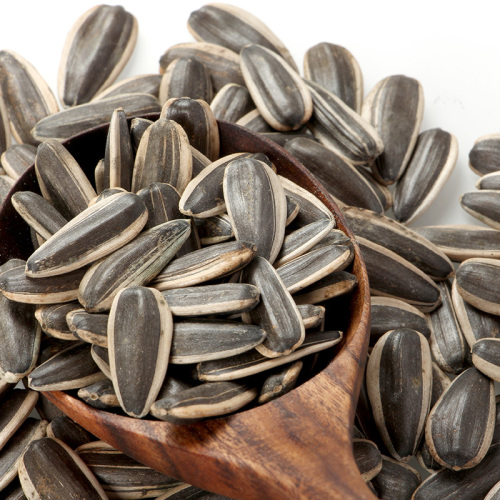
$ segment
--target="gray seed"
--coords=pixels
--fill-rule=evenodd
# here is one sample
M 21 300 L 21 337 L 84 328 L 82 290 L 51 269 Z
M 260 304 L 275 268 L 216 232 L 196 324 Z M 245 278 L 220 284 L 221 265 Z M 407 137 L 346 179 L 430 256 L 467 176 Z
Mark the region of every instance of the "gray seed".
M 262 384 L 257 401 L 259 404 L 263 404 L 273 400 L 291 391 L 295 386 L 303 366 L 303 361 L 296 361 L 296 362 L 271 370 Z
M 483 176 L 477 181 L 475 185 L 476 189 L 480 189 L 499 190 L 500 188 L 500 172 L 492 172 Z
M 122 290 L 117 294 L 112 305 L 108 322 L 108 340 L 111 377 L 121 407 L 128 415 L 140 418 L 146 415 L 157 396 L 166 374 L 172 342 L 173 325 L 171 312 L 161 293 L 153 289 L 142 287 L 131 287 Z
M 499 151 L 500 153 L 500 134 L 496 133 L 482 136 L 476 140 L 474 145 L 469 154 L 469 166 L 477 175 L 483 175 L 500 170 Z
M 3 202 L 7 196 L 14 185 L 16 181 L 9 176 L 7 175 L 0 175 L 0 203 L 4 203 Z
M 437 471 L 444 469 L 433 457 L 424 439 L 423 439 L 420 445 L 420 448 L 416 455 L 417 462 L 422 468 L 431 474 L 433 474 Z
M 89 313 L 83 309 L 78 309 L 72 310 L 66 315 L 66 321 L 70 330 L 75 337 L 89 343 L 95 344 L 102 347 L 107 347 L 107 330 L 108 314 Z
M 109 362 L 109 356 L 108 349 L 97 345 L 92 345 L 91 350 L 91 356 L 94 361 L 99 368 L 105 376 L 107 378 L 111 380 L 111 374 Z
M 69 328 L 66 319 L 66 315 L 81 308 L 80 304 L 77 302 L 72 302 L 68 303 L 62 304 L 41 305 L 36 308 L 35 316 L 44 332 L 53 337 L 59 338 L 63 340 L 75 340 L 75 337 L 73 333 Z
M 137 21 L 133 15 L 126 11 L 120 6 L 99 5 L 85 12 L 74 24 L 66 39 L 60 63 L 58 77 L 58 92 L 60 100 L 67 106 L 73 106 L 89 102 L 93 97 L 114 82 L 128 61 L 136 44 L 138 29 Z
M 296 306 L 297 307 L 301 315 L 302 320 L 304 324 L 304 329 L 318 328 L 322 329 L 324 327 L 325 313 L 325 307 L 321 306 L 316 306 L 312 304 L 301 304 Z
M 212 163 L 206 156 L 195 148 L 190 145 L 192 156 L 192 178 L 196 177 L 201 171 Z
M 75 500 L 83 498 L 90 500 L 107 499 L 106 494 L 94 476 L 80 458 L 64 442 L 50 438 L 43 438 L 34 441 L 30 444 L 19 465 L 19 476 L 24 491 L 28 498 L 64 498 L 68 500 Z
M 51 139 L 63 141 L 73 136 L 109 122 L 114 110 L 121 106 L 124 110 L 127 118 L 161 112 L 161 107 L 157 98 L 150 94 L 132 93 L 109 97 L 100 100 L 78 105 L 53 114 L 37 122 L 31 132 L 34 138 L 39 141 L 45 141 Z
M 11 148 L 11 136 L 9 120 L 8 113 L 6 106 L 5 101 L 1 92 L 0 93 L 0 155 L 4 155 L 5 151 Z
M 223 214 L 205 218 L 195 218 L 194 221 L 196 227 L 199 235 L 201 244 L 205 246 L 218 243 L 221 243 L 233 238 L 234 234 L 231 222 L 227 214 Z
M 10 123 L 10 127 L 14 138 L 18 143 L 24 143 L 36 145 L 37 141 L 31 133 L 32 128 L 42 119 L 60 110 L 55 97 L 49 87 L 34 67 L 22 57 L 11 51 L 2 50 L 0 54 L 0 90 L 2 94 Z
M 393 197 L 392 193 L 388 188 L 388 187 L 378 182 L 370 171 L 364 167 L 359 165 L 356 167 L 358 171 L 365 179 L 370 185 L 377 195 L 384 209 L 387 210 L 392 207 L 393 203 Z
M 479 339 L 471 348 L 472 358 L 472 362 L 477 369 L 487 376 L 496 381 L 500 381 L 500 339 L 492 338 Z
M 123 188 L 116 187 L 114 188 L 107 188 L 102 190 L 89 204 L 89 206 L 91 206 L 105 199 L 110 197 L 115 194 L 121 193 L 125 193 L 129 192 L 127 191 Z
M 481 190 L 477 191 L 465 193 L 460 197 L 460 202 L 464 210 L 480 221 L 495 229 L 500 229 L 500 191 L 494 190 Z
M 237 125 L 247 128 L 249 130 L 260 133 L 266 133 L 273 132 L 275 129 L 267 122 L 258 109 L 253 109 L 245 114 L 236 121 Z
M 1 164 L 7 175 L 16 180 L 32 165 L 35 163 L 36 151 L 35 146 L 28 144 L 14 144 L 3 151 L 0 158 Z
M 376 444 L 371 441 L 364 439 L 353 439 L 352 443 L 353 445 L 353 453 L 356 464 L 362 476 L 365 481 L 370 481 L 382 470 L 382 456 Z
M 336 271 L 295 293 L 293 296 L 295 303 L 299 305 L 308 304 L 316 304 L 351 292 L 357 285 L 357 278 L 353 274 L 343 271 Z
M 210 106 L 216 119 L 227 121 L 234 123 L 236 122 L 255 107 L 247 87 L 233 83 L 229 83 L 219 90 L 210 103 Z
M 377 162 L 372 168 L 374 175 L 385 184 L 390 184 L 398 180 L 403 173 L 409 161 L 418 136 L 423 115 L 424 105 L 424 98 L 421 84 L 415 79 L 402 75 L 394 75 L 383 79 L 375 85 L 366 98 L 363 104 L 362 115 L 366 120 L 372 124 L 377 131 L 384 145 L 384 150 Z
M 96 189 L 96 191 L 98 194 L 102 192 L 105 188 L 104 173 L 105 173 L 104 158 L 100 160 L 99 160 L 94 171 L 94 177 Z
M 136 117 L 131 120 L 130 125 L 130 131 L 131 139 L 136 152 L 141 139 L 144 133 L 154 122 L 151 120 L 144 118 Z
M 351 108 L 360 114 L 363 97 L 363 80 L 361 70 L 358 63 L 352 54 L 344 47 L 330 43 L 324 42 L 316 45 L 307 50 L 304 57 L 304 75 L 307 80 L 310 80 L 320 85 L 336 95 Z
M 417 470 L 407 464 L 399 462 L 388 457 L 382 455 L 382 468 L 375 478 L 371 481 L 374 488 L 379 499 L 390 500 L 410 500 L 414 492 L 421 482 L 421 478 Z
M 66 416 L 62 417 L 59 417 L 51 421 L 48 425 L 46 430 L 47 434 L 47 437 L 59 439 L 69 446 L 72 450 L 84 444 L 94 441 L 96 438 L 90 433 L 70 418 Z
M 336 229 L 332 229 L 329 234 L 325 236 L 322 240 L 314 245 L 313 249 L 315 250 L 326 246 L 335 245 L 344 245 L 352 248 L 352 243 L 351 239 L 347 236 L 345 234 L 342 230 Z
M 241 63 L 241 70 L 247 87 L 257 108 L 267 122 L 275 129 L 280 131 L 295 130 L 307 122 L 312 115 L 312 102 L 310 93 L 298 74 L 285 60 L 274 52 L 258 44 L 250 44 L 241 49 L 240 55 Z
M 150 94 L 158 98 L 161 79 L 161 75 L 157 74 L 143 74 L 141 75 L 133 76 L 119 81 L 108 87 L 104 90 L 98 93 L 92 100 L 95 101 L 111 97 L 119 96 L 120 95 L 133 93 Z
M 277 132 L 275 131 L 265 132 L 261 132 L 262 136 L 274 142 L 283 147 L 290 140 L 294 138 L 305 138 L 313 140 L 318 142 L 316 138 L 308 130 L 306 126 L 305 126 L 296 131 Z
M 431 398 L 430 409 L 432 409 L 441 396 L 447 389 L 451 383 L 450 379 L 446 373 L 440 368 L 438 364 L 433 361 L 432 364 L 432 394 Z
M 116 395 L 112 380 L 106 379 L 97 382 L 86 387 L 79 389 L 78 393 L 78 397 L 84 400 L 89 405 L 95 408 L 109 411 L 113 411 L 118 408 L 120 408 L 120 403 Z
M 410 160 L 403 174 L 398 181 L 394 195 L 393 211 L 396 219 L 404 224 L 410 224 L 424 213 L 440 192 L 455 167 L 458 155 L 458 143 L 454 135 L 440 129 L 433 129 L 423 132 L 419 135 Z
M 495 398 L 493 382 L 475 368 L 470 368 L 456 377 L 432 409 L 427 420 L 425 434 L 426 442 L 433 457 L 443 466 L 457 471 L 474 467 L 484 458 L 491 444 L 495 425 Z
M 167 183 L 158 182 L 154 182 L 147 187 L 137 192 L 137 194 L 143 201 L 148 211 L 148 220 L 144 229 L 149 229 L 163 223 L 176 219 L 180 219 L 184 217 L 181 213 L 178 208 L 180 197 L 179 192 L 171 185 Z

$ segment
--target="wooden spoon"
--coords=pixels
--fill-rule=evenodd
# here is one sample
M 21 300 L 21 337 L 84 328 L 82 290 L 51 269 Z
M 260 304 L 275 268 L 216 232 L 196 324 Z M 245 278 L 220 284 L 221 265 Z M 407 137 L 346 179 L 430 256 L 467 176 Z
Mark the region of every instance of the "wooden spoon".
M 220 121 L 221 155 L 244 151 L 265 153 L 274 163 L 279 174 L 289 178 L 314 194 L 334 213 L 338 226 L 353 238 L 355 251 L 354 271 L 359 284 L 349 303 L 350 320 L 342 342 L 337 348 L 325 351 L 327 358 L 324 368 L 316 375 L 286 395 L 269 403 L 228 416 L 185 426 L 150 420 L 137 420 L 93 409 L 80 400 L 62 392 L 46 393 L 47 398 L 69 416 L 96 436 L 139 461 L 166 474 L 213 492 L 239 499 L 371 499 L 375 498 L 360 476 L 353 457 L 351 438 L 355 409 L 365 365 L 368 340 L 370 306 L 368 278 L 358 247 L 338 208 L 326 191 L 306 169 L 278 145 L 238 126 Z M 10 198 L 13 193 L 22 190 L 38 191 L 34 170 L 32 166 L 17 182 L 0 210 L 0 264 L 13 257 L 27 258 L 32 251 L 30 234 L 26 225 L 13 209 Z M 95 166 L 103 154 L 106 140 L 107 125 L 68 140 L 65 144 L 92 180 Z M 327 316 L 332 317 L 335 311 L 327 310 Z

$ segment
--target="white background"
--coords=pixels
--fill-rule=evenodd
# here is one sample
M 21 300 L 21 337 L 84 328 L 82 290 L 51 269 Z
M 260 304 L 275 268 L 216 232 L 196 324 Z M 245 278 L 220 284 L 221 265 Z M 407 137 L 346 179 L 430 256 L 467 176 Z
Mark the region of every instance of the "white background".
M 305 50 L 318 43 L 325 41 L 341 45 L 349 49 L 359 62 L 363 74 L 365 94 L 381 79 L 392 74 L 403 74 L 416 78 L 422 83 L 425 97 L 425 111 L 422 129 L 440 127 L 454 134 L 458 139 L 460 153 L 456 168 L 437 200 L 413 225 L 456 223 L 479 223 L 460 207 L 458 199 L 462 193 L 473 190 L 477 177 L 468 167 L 468 154 L 477 138 L 485 134 L 500 131 L 499 115 L 500 105 L 500 37 L 498 33 L 498 15 L 494 1 L 456 2 L 439 0 L 411 2 L 382 0 L 333 2 L 309 0 L 299 2 L 247 1 L 235 0 L 233 4 L 244 8 L 264 21 L 288 47 L 301 69 Z M 97 3 L 90 1 L 4 1 L 1 6 L 0 49 L 15 50 L 34 65 L 56 93 L 59 61 L 67 33 L 81 14 Z M 193 40 L 185 25 L 190 13 L 204 4 L 197 1 L 142 0 L 138 1 L 123 1 L 122 5 L 138 19 L 139 37 L 135 51 L 120 79 L 137 74 L 158 72 L 159 58 L 170 45 Z

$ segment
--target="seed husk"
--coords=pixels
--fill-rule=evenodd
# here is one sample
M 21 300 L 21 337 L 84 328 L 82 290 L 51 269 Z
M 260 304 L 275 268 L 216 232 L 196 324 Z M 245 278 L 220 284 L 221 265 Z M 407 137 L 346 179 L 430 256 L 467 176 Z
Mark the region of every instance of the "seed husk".
M 55 419 L 50 422 L 47 427 L 47 437 L 58 439 L 62 441 L 72 449 L 75 449 L 81 445 L 97 440 L 94 436 L 70 418 L 66 416 L 62 416 Z
M 318 306 L 311 304 L 301 304 L 296 306 L 297 307 L 301 315 L 302 320 L 304 324 L 304 329 L 320 328 L 320 329 L 324 327 L 325 313 L 325 306 Z
M 443 371 L 437 363 L 433 361 L 432 364 L 432 393 L 430 407 L 432 409 L 441 396 L 447 389 L 451 383 L 450 379 L 447 374 Z
M 358 171 L 365 179 L 370 185 L 377 195 L 385 211 L 392 207 L 393 203 L 393 196 L 391 192 L 388 187 L 378 182 L 373 175 L 369 170 L 362 166 L 356 166 Z
M 384 151 L 384 145 L 375 128 L 364 118 L 353 110 L 338 97 L 320 85 L 311 81 L 305 81 L 312 97 L 314 110 L 308 126 L 315 136 L 320 142 L 334 151 L 347 161 L 353 164 L 369 165 Z
M 168 66 L 174 59 L 183 57 L 188 58 L 194 58 L 202 62 L 209 70 L 213 86 L 216 93 L 225 85 L 229 83 L 236 83 L 240 85 L 244 85 L 244 81 L 240 68 L 240 58 L 238 54 L 231 50 L 217 44 L 202 42 L 192 42 L 190 43 L 182 43 L 171 46 L 160 58 L 160 74 L 163 74 Z
M 93 344 L 91 348 L 91 356 L 94 361 L 99 368 L 104 374 L 106 378 L 111 380 L 111 374 L 109 362 L 109 356 L 108 349 L 97 345 Z
M 0 155 L 4 155 L 5 151 L 11 148 L 11 136 L 9 120 L 8 113 L 3 96 L 0 91 Z
M 469 153 L 469 166 L 473 172 L 481 176 L 500 170 L 500 163 L 498 155 L 500 151 L 500 133 L 495 133 L 493 134 L 489 134 L 479 137 L 475 142 L 473 147 Z
M 144 133 L 154 122 L 148 119 L 139 117 L 134 117 L 130 123 L 130 133 L 133 146 L 136 152 L 141 139 Z
M 375 127 L 384 145 L 384 151 L 372 168 L 374 174 L 383 184 L 390 184 L 398 180 L 405 170 L 417 140 L 422 120 L 424 108 L 424 98 L 421 84 L 416 79 L 401 75 L 392 75 L 378 82 L 365 99 L 362 110 L 362 116 Z
M 239 241 L 221 243 L 204 248 L 178 258 L 170 263 L 152 280 L 151 285 L 161 291 L 176 288 L 186 287 L 202 283 L 220 277 L 232 274 L 248 264 L 256 254 L 256 246 L 251 243 Z M 2 281 L 0 277 L 0 286 Z
M 485 189 L 490 190 L 500 190 L 500 172 L 492 172 L 483 176 L 477 181 L 475 185 L 476 189 L 480 189 L 481 190 Z
M 353 439 L 352 443 L 353 445 L 353 453 L 356 464 L 364 480 L 369 481 L 373 479 L 381 471 L 383 462 L 382 461 L 382 456 L 376 444 L 366 439 Z
M 64 274 L 79 269 L 108 255 L 132 240 L 141 231 L 147 220 L 147 210 L 141 199 L 133 193 L 117 193 L 86 209 L 57 232 L 29 257 L 26 264 L 26 274 L 30 277 L 42 278 Z
M 322 42 L 308 49 L 304 57 L 304 77 L 320 85 L 337 96 L 351 108 L 358 113 L 360 113 L 363 99 L 363 79 L 360 67 L 357 61 L 349 50 L 341 46 L 326 42 Z
M 250 111 L 254 109 L 255 106 L 247 88 L 241 85 L 234 83 L 229 83 L 219 90 L 210 103 L 210 106 L 216 119 L 235 123 L 242 117 Z
M 258 109 L 252 109 L 236 121 L 237 125 L 247 128 L 249 130 L 259 133 L 270 133 L 276 130 L 267 122 Z
M 51 438 L 43 438 L 30 443 L 19 465 L 19 476 L 23 489 L 29 498 L 63 498 L 74 500 L 81 498 L 92 500 L 100 499 L 104 500 L 108 498 L 97 480 L 76 453 L 60 440 Z
M 36 138 L 32 135 L 31 130 L 39 121 L 48 116 L 59 111 L 59 107 L 56 99 L 46 82 L 32 65 L 22 57 L 12 51 L 2 50 L 0 54 L 0 90 L 3 97 L 13 136 L 18 143 L 37 144 Z
M 149 127 L 142 136 L 137 152 L 133 169 L 132 186 L 132 191 L 136 192 L 149 186 L 154 182 L 168 183 L 176 188 L 178 192 L 182 193 L 190 180 L 192 175 L 192 155 L 187 134 L 181 125 L 169 119 L 161 118 Z
M 285 149 L 310 170 L 318 179 L 333 197 L 348 205 L 366 208 L 382 214 L 384 209 L 377 194 L 372 187 L 353 165 L 344 159 L 331 149 L 308 138 L 295 138 L 288 141 L 285 145 Z
M 216 161 L 219 157 L 220 142 L 217 122 L 210 107 L 205 101 L 198 99 L 192 99 L 188 97 L 181 97 L 179 98 L 170 98 L 162 107 L 160 118 L 166 118 L 175 122 L 185 131 L 190 145 L 199 151 L 212 161 Z
M 406 462 L 416 453 L 422 436 L 429 408 L 432 388 L 431 355 L 428 343 L 424 336 L 414 330 L 404 328 L 388 332 L 375 344 L 367 364 L 366 379 L 369 398 L 372 407 L 373 415 L 384 444 L 395 459 Z M 410 360 L 406 354 L 413 353 Z
M 291 391 L 295 386 L 303 366 L 303 362 L 299 360 L 284 366 L 277 367 L 276 369 L 270 371 L 267 375 L 261 386 L 257 400 L 258 404 L 263 404 L 273 400 Z
M 206 218 L 195 218 L 194 222 L 199 235 L 201 244 L 205 246 L 218 243 L 224 242 L 234 237 L 233 229 L 228 214 L 222 214 Z
M 443 468 L 433 457 L 424 439 L 421 442 L 419 450 L 416 455 L 417 462 L 422 468 L 431 474 L 433 474 L 437 471 L 441 470 Z
M 488 493 L 484 498 L 484 500 L 499 500 L 500 496 L 500 482 L 498 482 Z
M 495 229 L 500 229 L 500 191 L 496 190 L 477 190 L 479 191 L 468 192 L 463 194 L 460 199 L 460 202 L 464 210 L 480 221 Z
M 472 362 L 477 369 L 487 376 L 496 381 L 500 381 L 500 339 L 492 338 L 484 338 L 477 341 L 471 348 L 472 358 Z
M 482 311 L 500 316 L 500 291 L 497 285 L 500 278 L 500 262 L 494 259 L 480 258 L 473 258 L 462 262 L 456 273 L 456 282 L 457 290 L 466 302 Z
M 276 174 L 266 165 L 261 161 L 250 158 L 241 158 L 232 161 L 227 167 L 224 174 L 223 185 L 224 199 L 236 240 L 252 242 L 257 246 L 257 255 L 266 258 L 270 263 L 274 262 L 282 246 L 285 234 L 286 212 L 286 200 L 284 190 Z M 266 227 L 266 231 L 262 231 L 262 227 Z
M 180 197 L 179 193 L 175 187 L 167 183 L 154 182 L 146 188 L 140 190 L 136 193 L 143 201 L 148 211 L 148 220 L 144 229 L 149 229 L 165 222 L 185 217 L 181 213 L 178 208 Z
M 121 408 L 120 403 L 116 395 L 112 380 L 106 379 L 97 382 L 86 387 L 79 389 L 78 393 L 78 397 L 83 400 L 89 405 L 95 408 L 110 411 L 114 411 L 119 408 Z
M 209 71 L 202 62 L 194 58 L 177 58 L 170 63 L 161 77 L 161 81 L 159 91 L 159 100 L 162 105 L 171 98 L 189 97 L 193 99 L 200 99 L 209 102 L 212 100 L 213 89 Z
M 3 203 L 3 201 L 7 196 L 13 186 L 14 186 L 15 182 L 12 178 L 6 175 L 0 175 L 0 203 Z
M 399 462 L 387 456 L 382 456 L 382 469 L 376 477 L 371 480 L 373 486 L 379 499 L 390 500 L 396 499 L 405 500 L 410 500 L 414 492 L 421 482 L 421 477 L 417 470 L 407 464 Z
M 111 378 L 121 407 L 128 415 L 140 418 L 146 415 L 157 396 L 166 374 L 171 349 L 173 328 L 172 315 L 166 302 L 159 291 L 149 288 L 135 286 L 121 290 L 113 301 L 108 322 L 108 343 Z
M 359 236 L 357 239 L 367 268 L 370 284 L 371 294 L 395 298 L 403 300 L 425 312 L 430 312 L 440 304 L 440 294 L 436 284 L 425 274 L 405 259 L 380 245 L 371 242 Z
M 269 358 L 264 356 L 255 350 L 250 351 L 233 357 L 220 360 L 204 362 L 197 365 L 198 378 L 202 381 L 215 381 L 234 380 L 257 374 L 285 364 L 293 362 L 306 356 L 326 349 L 335 345 L 341 341 L 342 337 L 342 332 L 336 331 L 326 331 L 322 332 L 311 332 L 306 336 L 302 345 L 290 354 L 274 358 Z
M 438 463 L 456 471 L 473 467 L 480 463 L 485 456 L 489 448 L 493 437 L 495 418 L 495 398 L 493 382 L 475 368 L 469 368 L 457 377 L 453 381 L 430 412 L 426 425 L 425 438 L 431 453 Z
M 296 130 L 306 123 L 311 116 L 313 109 L 310 92 L 294 68 L 287 63 L 281 56 L 261 45 L 251 43 L 240 50 L 240 58 L 241 70 L 247 87 L 258 110 L 269 125 L 278 131 Z
M 66 315 L 81 308 L 80 304 L 76 301 L 62 304 L 41 305 L 36 308 L 35 312 L 35 316 L 44 332 L 53 337 L 59 338 L 63 340 L 75 340 L 75 336 L 68 326 L 66 319 Z
M 86 342 L 98 345 L 102 347 L 107 347 L 107 330 L 108 314 L 89 313 L 84 309 L 79 308 L 71 310 L 66 317 L 67 324 L 72 334 L 77 338 Z
M 68 348 L 64 349 L 38 366 L 29 374 L 28 383 L 30 388 L 37 391 L 59 391 L 74 389 L 78 389 L 89 385 L 97 381 L 104 379 L 105 375 L 101 372 L 93 360 L 90 354 L 90 344 L 82 343 L 71 344 Z
M 161 112 L 161 107 L 157 98 L 150 94 L 136 93 L 113 96 L 71 107 L 48 116 L 37 122 L 31 132 L 36 141 L 45 141 L 52 139 L 63 141 L 73 136 L 87 131 L 98 126 L 109 123 L 114 110 L 121 106 L 124 110 L 127 118 Z
M 460 324 L 452 302 L 450 285 L 446 280 L 437 284 L 440 290 L 442 304 L 430 313 L 430 323 L 431 330 L 430 345 L 433 356 L 440 367 L 446 372 L 457 374 L 469 367 L 471 362 L 470 355 L 470 348 L 462 332 Z
M 95 96 L 92 100 L 95 101 L 110 97 L 113 97 L 125 94 L 137 93 L 146 94 L 150 94 L 158 98 L 161 79 L 161 75 L 157 74 L 141 74 L 118 81 L 97 94 Z
M 36 151 L 36 147 L 30 144 L 13 144 L 4 150 L 0 158 L 1 164 L 7 175 L 16 180 L 32 165 L 35 163 Z

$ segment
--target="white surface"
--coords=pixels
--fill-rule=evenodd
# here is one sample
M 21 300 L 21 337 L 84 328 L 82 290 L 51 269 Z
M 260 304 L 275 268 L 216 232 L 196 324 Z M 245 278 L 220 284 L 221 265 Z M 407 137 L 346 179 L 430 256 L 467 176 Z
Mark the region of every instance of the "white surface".
M 459 2 L 436 0 L 432 1 L 402 2 L 393 0 L 334 2 L 308 0 L 301 2 L 266 1 L 256 0 L 252 2 L 237 0 L 232 3 L 246 9 L 266 23 L 288 47 L 301 69 L 304 52 L 315 44 L 325 41 L 346 46 L 360 63 L 365 85 L 365 95 L 376 82 L 390 74 L 404 74 L 419 79 L 424 88 L 425 102 L 423 129 L 440 127 L 454 134 L 458 139 L 460 153 L 456 168 L 436 202 L 413 225 L 456 223 L 479 223 L 460 207 L 458 199 L 461 194 L 473 189 L 477 177 L 468 167 L 468 154 L 476 139 L 484 134 L 500 131 L 500 43 L 496 3 L 491 1 Z M 0 49 L 14 50 L 33 64 L 55 92 L 59 62 L 66 35 L 79 16 L 97 3 L 92 1 L 7 1 L 3 0 L 1 10 Z M 157 72 L 159 57 L 173 44 L 193 40 L 185 25 L 190 13 L 205 3 L 196 1 L 143 0 L 120 3 L 138 19 L 139 37 L 135 52 L 119 80 L 135 74 Z

